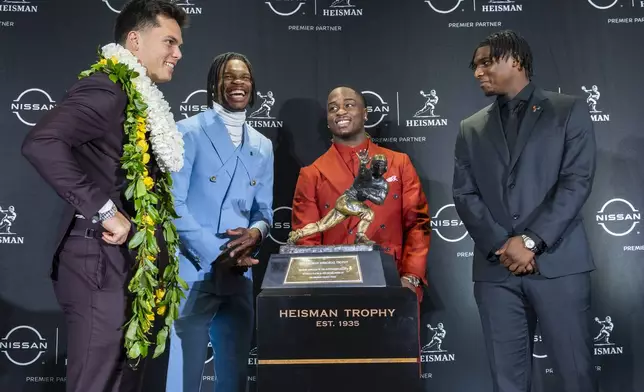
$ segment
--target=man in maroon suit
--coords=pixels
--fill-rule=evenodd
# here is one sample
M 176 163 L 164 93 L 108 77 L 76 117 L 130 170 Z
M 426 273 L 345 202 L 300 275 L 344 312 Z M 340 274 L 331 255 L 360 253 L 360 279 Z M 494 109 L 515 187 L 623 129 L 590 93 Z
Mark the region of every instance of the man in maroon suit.
M 72 86 L 64 100 L 32 129 L 24 141 L 22 153 L 51 187 L 68 203 L 58 235 L 58 245 L 53 259 L 52 278 L 56 296 L 65 316 L 68 334 L 67 360 L 67 392 L 108 392 L 141 390 L 142 371 L 133 372 L 126 364 L 122 327 L 128 318 L 127 286 L 135 255 L 128 251 L 126 242 L 132 233 L 130 219 L 134 214 L 134 206 L 124 196 L 126 180 L 120 164 L 125 138 L 124 129 L 124 115 L 128 99 L 120 84 L 112 82 L 105 73 L 97 72 Z M 148 77 L 155 83 L 168 82 L 181 55 L 179 47 L 182 43 L 181 29 L 188 20 L 183 9 L 166 0 L 133 0 L 124 7 L 117 19 L 115 27 L 115 41 L 133 54 L 146 69 Z M 160 234 L 158 241 L 160 247 L 159 264 L 167 263 L 167 249 Z M 161 174 L 158 165 L 152 164 L 150 174 L 153 178 Z

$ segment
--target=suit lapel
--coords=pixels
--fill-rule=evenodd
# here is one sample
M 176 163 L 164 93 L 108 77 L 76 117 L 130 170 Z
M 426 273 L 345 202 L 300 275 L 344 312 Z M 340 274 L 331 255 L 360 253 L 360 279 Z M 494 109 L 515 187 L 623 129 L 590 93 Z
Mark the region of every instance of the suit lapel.
M 332 146 L 326 153 L 322 155 L 319 161 L 315 165 L 320 172 L 327 180 L 331 186 L 336 192 L 339 195 L 352 186 L 354 179 L 353 175 L 344 163 L 342 158 L 338 151 Z
M 240 146 L 239 154 L 237 154 L 240 162 L 244 167 L 248 177 L 249 182 L 251 180 L 250 175 L 251 173 L 255 173 L 256 163 L 259 156 L 259 147 L 256 140 L 251 138 L 246 124 L 243 128 L 242 144 Z
M 487 115 L 487 120 L 485 123 L 484 134 L 488 136 L 490 140 L 499 154 L 504 164 L 508 165 L 510 161 L 510 155 L 501 120 L 498 102 L 494 102 L 490 108 Z
M 517 139 L 512 156 L 510 161 L 509 170 L 511 172 L 516 164 L 533 130 L 533 129 L 543 110 L 540 104 L 546 98 L 539 89 L 536 88 L 529 102 L 519 129 Z
M 232 177 L 234 170 L 235 163 L 229 160 L 234 157 L 236 149 L 221 118 L 215 114 L 214 110 L 209 109 L 202 118 L 203 120 L 201 125 L 207 137 L 210 139 L 212 146 L 221 162 L 222 166 L 225 166 L 227 172 Z

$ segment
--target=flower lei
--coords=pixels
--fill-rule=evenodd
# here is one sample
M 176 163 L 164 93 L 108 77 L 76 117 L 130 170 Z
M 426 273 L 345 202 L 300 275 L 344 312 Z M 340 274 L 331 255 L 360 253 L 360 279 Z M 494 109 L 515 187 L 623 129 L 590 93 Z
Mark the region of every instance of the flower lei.
M 127 137 L 121 160 L 121 167 L 125 170 L 128 183 L 125 195 L 128 200 L 133 200 L 136 214 L 132 221 L 136 226 L 136 233 L 128 243 L 128 248 L 136 252 L 135 272 L 127 288 L 134 296 L 132 303 L 132 316 L 126 324 L 125 346 L 128 358 L 137 359 L 147 356 L 149 347 L 152 343 L 148 338 L 156 315 L 165 316 L 165 325 L 157 332 L 154 359 L 164 352 L 170 326 L 178 316 L 179 301 L 186 296 L 182 290 L 189 288 L 180 277 L 177 254 L 178 236 L 172 220 L 176 218 L 171 191 L 172 181 L 170 173 L 180 170 L 183 165 L 184 146 L 182 137 L 178 130 L 169 106 L 162 94 L 147 75 L 147 71 L 133 54 L 122 46 L 112 43 L 99 50 L 99 61 L 79 75 L 79 79 L 101 72 L 107 74 L 112 82 L 121 84 L 128 98 L 125 114 L 124 131 Z M 158 266 L 154 264 L 160 250 L 154 232 L 161 227 L 168 251 L 169 263 L 160 279 Z M 162 173 L 156 180 L 149 176 L 148 165 L 151 158 L 149 151 L 150 145 L 152 153 Z

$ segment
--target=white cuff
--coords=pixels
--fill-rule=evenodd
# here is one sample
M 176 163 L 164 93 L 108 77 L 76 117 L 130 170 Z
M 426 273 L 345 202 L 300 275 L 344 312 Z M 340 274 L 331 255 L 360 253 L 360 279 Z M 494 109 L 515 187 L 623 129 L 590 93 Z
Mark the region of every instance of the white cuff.
M 111 209 L 113 208 L 114 204 L 111 200 L 108 200 L 105 204 L 98 212 L 101 214 L 103 214 L 107 212 Z
M 253 224 L 250 228 L 257 228 L 260 232 L 262 236 L 262 241 L 268 236 L 270 228 L 268 224 L 264 221 L 263 220 L 257 222 Z

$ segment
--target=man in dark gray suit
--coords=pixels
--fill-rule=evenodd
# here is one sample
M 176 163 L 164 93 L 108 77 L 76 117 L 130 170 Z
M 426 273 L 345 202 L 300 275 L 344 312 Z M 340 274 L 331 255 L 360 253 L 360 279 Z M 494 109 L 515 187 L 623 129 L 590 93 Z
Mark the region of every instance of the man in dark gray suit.
M 453 195 L 457 211 L 475 243 L 473 266 L 474 293 L 479 309 L 495 392 L 529 392 L 531 384 L 532 350 L 535 327 L 538 318 L 546 347 L 555 364 L 555 373 L 561 377 L 563 390 L 567 392 L 592 392 L 597 390 L 592 361 L 592 342 L 590 310 L 590 271 L 595 269 L 580 212 L 591 191 L 595 171 L 596 151 L 593 125 L 584 101 L 575 97 L 542 90 L 532 83 L 532 54 L 527 42 L 513 31 L 502 31 L 491 35 L 478 45 L 470 65 L 486 96 L 497 96 L 496 101 L 463 121 L 456 141 Z

